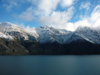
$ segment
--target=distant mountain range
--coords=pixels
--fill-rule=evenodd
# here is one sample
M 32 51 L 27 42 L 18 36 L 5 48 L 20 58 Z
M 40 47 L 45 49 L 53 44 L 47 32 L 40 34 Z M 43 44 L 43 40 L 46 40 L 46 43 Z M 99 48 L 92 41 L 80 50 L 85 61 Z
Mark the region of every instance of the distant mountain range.
M 45 26 L 41 26 L 37 28 L 32 28 L 28 30 L 20 27 L 16 25 L 14 25 L 10 23 L 0 23 L 0 55 L 20 55 L 37 54 L 35 55 L 39 54 L 44 55 L 42 54 L 49 55 L 57 55 L 62 54 L 60 55 L 67 54 L 73 54 L 77 55 L 86 54 L 100 54 L 100 30 L 92 29 L 94 28 L 84 27 L 79 27 L 73 32 L 62 29 L 56 29 L 52 27 Z

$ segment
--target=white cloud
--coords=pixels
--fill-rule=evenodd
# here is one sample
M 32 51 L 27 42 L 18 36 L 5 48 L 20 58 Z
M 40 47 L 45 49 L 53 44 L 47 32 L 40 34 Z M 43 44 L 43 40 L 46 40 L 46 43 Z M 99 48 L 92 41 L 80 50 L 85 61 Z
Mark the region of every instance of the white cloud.
M 56 9 L 57 5 L 60 4 L 62 8 L 63 7 L 66 7 L 71 6 L 74 2 L 74 0 L 0 0 L 4 3 L 3 6 L 6 7 L 7 10 L 9 11 L 16 6 L 25 2 L 29 2 L 31 6 L 32 5 L 33 5 L 37 6 L 38 10 L 42 12 L 47 14 L 48 15 L 51 11 Z
M 85 16 L 77 21 L 73 23 L 68 21 L 72 18 L 72 17 L 74 13 L 74 7 L 71 7 L 67 10 L 69 11 L 59 12 L 61 11 L 57 12 L 54 12 L 50 15 L 52 16 L 44 16 L 40 17 L 40 20 L 43 25 L 48 25 L 56 28 L 65 29 L 72 31 L 76 30 L 79 26 L 85 26 L 95 28 L 100 28 L 100 5 L 99 5 L 95 7 L 90 16 L 91 17 L 87 16 L 88 17 Z
M 40 19 L 42 21 L 41 19 L 43 18 L 43 21 L 45 19 L 50 19 L 55 15 L 52 14 L 57 13 L 58 15 L 65 14 L 67 13 L 65 12 L 66 10 L 65 11 L 60 13 L 57 11 L 56 10 L 59 3 L 61 6 L 62 7 L 68 7 L 72 5 L 74 1 L 75 0 L 66 0 L 66 2 L 63 0 L 37 0 L 39 1 L 35 0 L 26 0 L 31 3 L 32 3 L 31 7 L 30 7 L 25 11 L 19 15 L 19 19 L 20 18 L 26 21 L 32 21 L 35 17 Z M 45 23 L 50 22 L 50 20 L 47 20 L 49 21 L 45 20 L 48 21 Z M 66 17 L 68 18 L 68 14 Z M 56 14 L 55 17 L 57 17 Z M 34 6 L 35 3 L 35 8 Z M 62 6 L 63 5 L 65 6 Z M 59 17 L 60 19 L 60 16 Z
M 39 19 L 39 21 L 42 25 L 46 25 L 51 26 L 57 28 L 65 29 L 73 31 L 76 29 L 78 28 L 76 27 L 82 26 L 86 26 L 96 28 L 100 28 L 100 5 L 97 5 L 94 9 L 90 15 L 91 16 L 86 16 L 78 15 L 83 17 L 81 18 L 77 21 L 73 23 L 69 21 L 71 20 L 70 19 L 73 17 L 74 11 L 75 9 L 73 5 L 75 1 L 76 0 L 25 0 L 30 3 L 30 7 L 27 8 L 26 11 L 22 12 L 20 15 L 16 15 L 20 18 L 26 21 L 31 21 L 35 19 L 35 18 L 38 19 Z M 11 10 L 13 8 L 18 5 L 19 1 L 20 0 L 1 0 L 7 2 L 7 5 L 6 3 L 2 6 L 4 6 L 8 9 L 6 10 Z M 84 9 L 89 10 L 91 5 L 91 3 L 89 2 L 85 3 L 82 3 L 80 7 L 80 9 Z M 63 11 L 58 11 L 56 10 L 58 6 L 58 5 L 63 9 L 67 9 Z M 21 0 L 21 2 L 24 2 L 24 0 Z
M 62 7 L 66 7 L 71 6 L 74 2 L 74 0 L 40 0 L 40 1 L 37 7 L 39 7 L 37 9 L 40 15 L 44 16 L 48 16 L 54 11 L 55 11 L 59 3 L 61 6 Z
M 68 21 L 72 18 L 72 17 L 74 13 L 73 9 L 71 7 L 69 13 L 68 11 L 62 12 L 52 12 L 54 13 L 50 16 L 46 17 L 42 17 L 40 18 L 42 23 L 45 25 L 47 24 L 48 25 L 56 28 L 65 29 L 72 31 L 75 31 L 79 26 L 83 26 L 84 28 L 84 26 L 93 28 L 100 29 L 100 5 L 97 5 L 92 12 L 91 15 L 86 17 L 87 16 L 85 16 L 77 21 L 73 23 Z
M 65 29 L 73 31 L 75 30 L 80 26 L 85 26 L 93 28 L 100 29 L 100 5 L 97 5 L 92 12 L 90 17 L 82 17 L 84 18 L 74 23 L 67 23 L 66 25 L 67 27 Z M 70 27 L 70 25 L 71 25 L 71 26 Z
M 1 0 L 2 4 L 3 2 L 2 7 L 6 7 L 4 8 L 8 11 L 11 11 L 12 9 L 21 5 L 23 5 L 23 3 L 27 2 L 25 3 L 30 2 L 32 5 L 34 3 L 35 4 L 39 2 L 36 0 Z
M 74 2 L 76 0 L 61 0 L 60 4 L 61 4 L 62 7 L 66 7 L 71 6 Z
M 2 2 L 6 2 L 1 6 L 5 7 L 7 11 L 11 11 L 11 9 L 15 6 L 17 6 L 17 0 L 2 0 Z
M 69 11 L 62 11 L 64 12 L 57 11 L 51 12 L 53 13 L 49 16 L 44 16 L 40 17 L 40 22 L 44 25 L 48 25 L 53 27 L 62 28 L 61 26 L 65 25 L 72 17 L 74 13 L 74 7 L 71 7 L 67 10 Z
M 81 4 L 80 9 L 84 9 L 88 10 L 90 7 L 91 3 L 89 2 L 85 3 L 87 2 Z
M 93 11 L 91 15 L 90 21 L 91 20 L 93 24 L 93 27 L 99 27 L 100 25 L 100 5 L 97 5 Z
M 29 8 L 24 12 L 20 15 L 19 14 L 19 18 L 20 18 L 26 21 L 33 21 L 31 20 L 35 19 L 33 9 L 32 11 L 32 7 Z
M 1 0 L 2 4 L 3 2 L 2 7 L 6 7 L 4 8 L 8 11 L 11 11 L 13 8 L 18 7 L 21 3 L 21 5 L 26 2 L 34 3 L 34 5 L 36 1 L 37 2 L 36 0 Z
M 40 13 L 40 15 L 45 16 L 47 16 L 51 14 L 53 10 L 54 11 L 57 7 L 57 3 L 58 4 L 60 0 L 41 0 L 38 6 L 38 10 Z

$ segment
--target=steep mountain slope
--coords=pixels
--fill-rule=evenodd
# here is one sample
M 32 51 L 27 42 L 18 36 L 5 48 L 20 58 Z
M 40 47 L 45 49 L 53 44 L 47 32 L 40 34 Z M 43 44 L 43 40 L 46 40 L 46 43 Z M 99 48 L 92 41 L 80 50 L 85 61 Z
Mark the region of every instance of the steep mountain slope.
M 13 39 L 19 40 L 23 39 L 26 40 L 30 39 L 28 38 L 28 34 L 24 31 L 23 30 L 23 29 L 17 26 L 10 23 L 1 23 L 0 26 L 0 32 L 5 33 L 3 34 L 12 36 Z
M 36 28 L 34 28 L 26 30 L 15 25 L 8 23 L 1 23 L 0 26 L 0 36 L 3 37 L 11 39 L 12 37 L 12 39 L 21 40 L 32 40 L 36 39 L 39 43 L 43 44 L 44 43 L 50 43 L 57 42 L 61 44 L 66 44 L 70 43 L 74 41 L 81 40 L 79 41 L 84 40 L 85 40 L 92 43 L 100 44 L 100 33 L 99 29 L 98 31 L 94 29 L 92 29 L 88 27 L 80 27 L 76 29 L 77 30 L 73 32 L 69 31 L 62 29 L 64 30 L 60 29 L 56 29 L 52 27 L 44 26 L 43 28 L 43 26 Z M 3 34 L 5 35 L 1 36 Z
M 52 27 L 45 26 L 41 26 L 37 28 L 31 28 L 27 29 L 21 28 L 19 26 L 8 23 L 0 23 L 0 55 L 4 54 L 5 55 L 16 55 L 33 54 L 100 54 L 100 31 L 98 30 L 87 27 L 80 27 L 76 29 L 77 30 L 73 32 L 62 29 L 56 29 Z
M 100 44 L 100 31 L 98 30 L 87 27 L 80 27 L 75 31 L 75 35 L 77 35 L 92 43 Z
M 80 41 L 85 41 L 89 42 L 93 44 L 100 44 L 100 31 L 98 30 L 87 27 L 78 27 L 75 32 L 74 31 L 70 39 L 68 40 L 70 40 L 69 43 L 74 42 L 72 41 L 77 41 L 75 42 L 79 41 L 82 42 Z
M 4 38 L 10 40 L 14 39 L 9 35 L 5 35 L 4 33 L 0 32 L 0 38 Z
M 39 35 L 39 37 L 37 38 L 40 43 L 50 43 L 57 42 L 61 44 L 62 44 L 66 43 L 71 36 L 72 34 L 72 32 L 65 30 L 55 29 L 51 27 L 46 26 L 44 27 L 40 26 L 42 27 L 36 28 L 37 35 L 38 33 Z
M 18 42 L 13 40 L 9 40 L 9 41 L 3 38 L 2 40 L 0 37 L 0 55 L 24 55 L 29 54 L 29 51 L 23 46 Z

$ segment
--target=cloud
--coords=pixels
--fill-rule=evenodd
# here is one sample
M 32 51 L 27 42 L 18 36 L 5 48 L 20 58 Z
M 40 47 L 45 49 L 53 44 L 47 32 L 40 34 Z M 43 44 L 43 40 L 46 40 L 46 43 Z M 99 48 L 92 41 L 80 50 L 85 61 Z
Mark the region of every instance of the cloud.
M 62 7 L 66 7 L 71 6 L 74 2 L 76 0 L 61 0 L 60 4 L 61 4 Z
M 37 5 L 36 8 L 37 9 L 33 8 L 33 11 L 35 9 L 37 11 L 35 11 L 35 15 L 44 16 L 49 16 L 52 12 L 56 10 L 57 7 L 60 3 L 61 7 L 63 7 L 64 8 L 70 6 L 74 3 L 74 0 L 39 0 L 37 3 L 36 0 L 29 0 L 27 1 L 32 2 L 33 5 L 33 3 L 36 4 Z M 34 3 L 34 2 L 35 2 L 36 3 Z
M 71 8 L 68 6 L 71 6 L 73 4 L 74 0 L 65 0 L 67 1 L 63 0 L 37 0 L 39 1 L 35 0 L 26 0 L 31 3 L 31 6 L 25 11 L 19 15 L 17 16 L 20 18 L 26 21 L 30 21 L 34 20 L 34 18 L 40 19 L 39 20 L 42 24 L 44 24 L 44 22 L 41 22 L 42 21 L 46 20 L 44 19 L 48 19 L 48 20 L 45 24 L 49 25 L 50 24 L 51 21 L 49 20 L 54 18 L 54 16 L 56 17 L 58 16 L 54 15 L 55 13 L 59 16 L 60 19 L 62 13 L 63 14 L 66 14 L 66 11 L 65 13 L 66 9 L 65 11 L 61 11 L 61 12 L 60 14 L 60 11 L 56 11 L 56 10 L 59 4 L 60 5 L 61 5 L 62 8 L 67 7 Z M 65 15 L 67 17 L 64 19 L 68 18 L 68 14 L 67 16 Z M 35 4 L 35 8 L 34 6 Z M 49 22 L 48 24 L 47 22 Z M 68 10 L 69 12 L 69 9 Z
M 52 21 L 52 23 L 54 23 L 55 24 L 55 22 L 53 22 L 53 20 L 55 21 L 55 19 L 53 19 L 54 18 L 54 16 L 57 17 L 58 14 L 59 18 L 63 19 L 61 17 L 61 14 L 66 14 L 66 10 L 65 11 L 62 11 L 60 12 L 60 11 L 56 11 L 56 9 L 57 9 L 58 5 L 61 5 L 61 7 L 65 8 L 64 7 L 68 7 L 72 5 L 74 0 L 66 0 L 66 3 L 65 0 L 39 0 L 37 1 L 37 0 L 26 0 L 31 3 L 31 6 L 29 8 L 27 8 L 27 10 L 20 14 L 20 15 L 17 15 L 19 18 L 25 20 L 25 21 L 31 21 L 33 20 L 36 19 L 36 18 L 39 19 L 40 22 L 43 24 L 46 24 L 49 25 L 51 21 L 50 21 L 50 19 L 53 19 Z M 65 15 L 67 17 L 64 19 L 65 22 L 66 18 L 68 19 L 68 16 L 70 16 L 70 15 L 67 15 L 67 16 Z M 48 21 L 46 20 L 47 22 L 44 23 L 44 21 L 45 19 L 48 19 Z M 54 15 L 56 13 L 56 15 Z M 34 5 L 35 5 L 35 8 Z M 68 10 L 69 11 L 69 9 Z M 64 3 L 65 3 L 65 4 Z M 63 4 L 64 4 L 64 5 Z M 63 5 L 63 6 L 62 5 Z M 64 15 L 63 15 L 64 16 Z M 43 20 L 42 20 L 43 19 Z M 43 21 L 43 22 L 42 21 Z M 48 22 L 49 22 L 49 23 Z
M 65 8 L 72 5 L 74 2 L 74 0 L 41 0 L 38 5 L 37 8 L 37 9 L 39 13 L 39 15 L 45 16 L 49 16 L 54 10 L 56 10 L 57 7 L 60 3 L 61 7 Z
M 80 26 L 85 26 L 93 28 L 100 29 L 100 5 L 97 5 L 92 12 L 90 16 L 84 17 L 80 20 L 74 23 L 70 23 L 70 22 L 66 24 L 66 28 L 65 29 L 73 31 L 75 30 Z
M 97 5 L 93 10 L 91 14 L 90 12 L 90 16 L 86 15 L 85 16 L 81 15 L 79 15 L 80 13 L 81 12 L 77 12 L 75 13 L 79 13 L 78 16 L 83 16 L 80 18 L 79 19 L 79 20 L 75 22 L 70 22 L 71 18 L 72 19 L 75 12 L 75 7 L 74 4 L 75 0 L 24 0 L 29 3 L 30 3 L 30 6 L 24 11 L 20 14 L 16 15 L 19 16 L 17 17 L 23 20 L 28 21 L 39 20 L 37 21 L 41 24 L 39 25 L 46 25 L 51 26 L 56 28 L 65 29 L 72 31 L 76 30 L 78 28 L 76 27 L 82 26 L 86 26 L 96 28 L 100 28 L 100 5 Z M 18 4 L 19 0 L 8 0 L 6 1 L 9 3 L 7 3 L 3 6 L 7 7 L 8 5 L 8 8 L 6 9 L 10 10 L 14 7 L 19 5 Z M 89 10 L 91 5 L 91 3 L 89 2 L 85 3 L 81 3 L 81 6 L 78 8 L 81 9 L 83 12 L 83 9 Z M 25 1 L 23 0 L 21 0 L 21 3 Z M 59 8 L 60 6 L 60 10 L 57 10 L 57 8 Z M 7 0 L 4 0 L 5 1 Z
M 1 6 L 4 7 L 5 7 L 7 11 L 11 11 L 12 8 L 16 6 L 17 6 L 17 0 L 3 0 L 1 1 L 5 3 Z
M 72 31 L 74 31 L 80 26 L 85 26 L 95 28 L 100 28 L 100 5 L 97 5 L 92 12 L 90 16 L 85 16 L 77 21 L 73 23 L 74 22 L 69 22 L 69 21 L 72 17 L 74 13 L 74 7 L 71 7 L 67 10 L 69 11 L 59 12 L 53 12 L 51 16 L 46 17 L 42 17 L 40 18 L 41 22 L 45 25 L 48 25 L 56 28 L 65 29 Z
M 68 22 L 72 17 L 74 13 L 74 7 L 73 6 L 71 7 L 66 11 L 61 11 L 63 12 L 59 11 L 53 11 L 51 15 L 49 16 L 44 16 L 40 17 L 40 22 L 44 25 L 48 25 L 53 27 L 62 28 L 61 26 L 62 26 Z
M 72 17 L 74 13 L 74 8 L 73 7 L 69 8 L 69 11 L 59 12 L 52 12 L 54 13 L 50 16 L 46 17 L 42 17 L 40 18 L 41 22 L 45 25 L 48 25 L 56 28 L 69 30 L 70 31 L 75 31 L 78 27 L 82 26 L 83 28 L 84 26 L 93 28 L 98 29 L 100 29 L 100 5 L 97 5 L 93 10 L 91 14 L 89 15 L 91 16 L 85 16 L 77 21 L 73 23 L 74 22 L 69 22 L 69 21 Z
M 38 6 L 38 10 L 40 13 L 40 15 L 45 16 L 47 16 L 51 14 L 53 10 L 54 11 L 56 9 L 58 4 L 60 0 L 41 0 Z
M 36 0 L 1 0 L 2 6 L 2 7 L 6 7 L 5 8 L 8 12 L 12 10 L 14 8 L 19 6 L 20 5 L 21 5 L 26 2 L 34 3 L 34 5 Z
M 91 15 L 90 21 L 91 20 L 93 24 L 92 26 L 95 27 L 100 27 L 100 5 L 97 5 L 93 11 Z
M 29 8 L 24 12 L 20 15 L 19 14 L 19 18 L 20 18 L 26 21 L 33 21 L 31 20 L 35 19 L 34 14 L 32 13 L 34 13 L 32 9 L 32 7 Z
M 85 1 L 85 3 L 81 3 L 80 9 L 84 9 L 88 10 L 90 7 L 91 3 L 89 2 L 86 3 Z
M 72 7 L 73 3 L 74 0 L 73 0 L 70 2 L 68 2 L 68 5 L 66 2 L 69 1 L 70 0 L 65 0 L 67 1 L 65 2 L 62 0 L 56 0 L 57 1 L 53 0 L 42 0 L 39 2 L 38 3 L 35 10 L 34 6 L 33 8 L 32 6 L 26 10 L 26 11 L 21 14 L 20 13 L 20 18 L 25 19 L 27 21 L 31 21 L 35 18 L 37 18 L 39 21 L 41 26 L 42 25 L 46 25 L 51 26 L 56 28 L 65 29 L 72 31 L 76 30 L 79 26 L 86 26 L 90 27 L 97 28 L 100 26 L 100 5 L 97 5 L 92 12 L 90 16 L 84 16 L 80 15 L 78 16 L 82 16 L 79 20 L 73 23 L 74 22 L 70 22 L 70 20 L 73 16 L 75 11 L 75 9 L 73 5 Z M 65 3 L 66 3 L 63 7 L 61 4 L 60 4 L 62 8 L 63 8 L 67 7 L 68 8 L 63 11 L 58 11 L 56 10 L 59 3 L 60 2 L 62 1 L 62 2 L 63 5 L 63 1 Z M 80 9 L 84 9 L 83 8 L 87 10 L 89 9 L 91 4 L 89 3 L 91 2 L 87 2 L 85 5 L 84 3 L 82 4 L 81 5 Z

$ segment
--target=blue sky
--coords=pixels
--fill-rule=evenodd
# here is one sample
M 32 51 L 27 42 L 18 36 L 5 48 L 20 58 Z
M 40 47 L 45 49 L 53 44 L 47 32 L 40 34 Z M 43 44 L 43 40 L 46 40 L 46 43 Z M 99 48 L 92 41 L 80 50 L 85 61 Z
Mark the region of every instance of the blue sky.
M 28 27 L 26 26 L 33 27 L 38 27 L 42 25 L 46 25 L 57 28 L 70 30 L 73 31 L 78 27 L 81 26 L 86 26 L 98 28 L 100 25 L 100 0 L 0 0 L 0 22 L 8 22 L 21 26 Z

